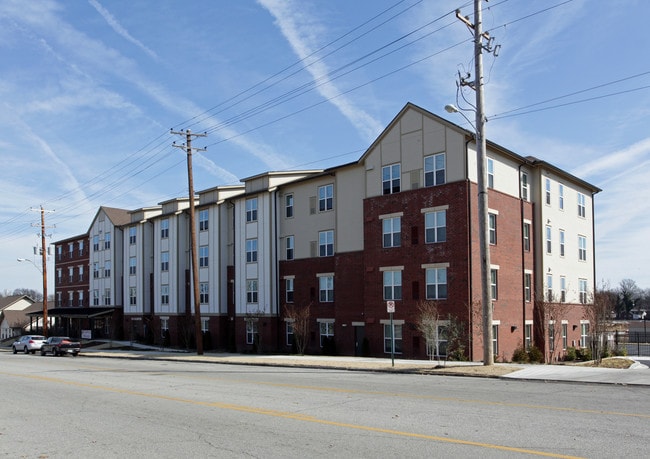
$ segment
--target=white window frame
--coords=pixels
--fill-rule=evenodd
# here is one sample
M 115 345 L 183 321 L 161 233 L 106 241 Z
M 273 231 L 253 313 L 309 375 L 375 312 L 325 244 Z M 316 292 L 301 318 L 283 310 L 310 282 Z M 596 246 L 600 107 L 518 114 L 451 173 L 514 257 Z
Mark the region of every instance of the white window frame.
M 319 280 L 319 302 L 324 303 L 329 303 L 334 301 L 334 274 L 322 274 L 317 276 Z
M 293 235 L 291 235 L 286 237 L 286 260 L 293 260 L 295 256 L 295 239 Z
M 427 267 L 425 270 L 425 296 L 427 300 L 442 300 L 447 299 L 448 291 L 447 267 Z
M 246 263 L 256 263 L 258 260 L 258 239 L 256 238 L 246 239 Z
M 161 234 L 161 239 L 165 239 L 169 237 L 169 219 L 162 219 L 160 225 L 161 231 L 160 236 Z
M 587 240 L 586 236 L 580 235 L 578 235 L 578 260 L 581 261 L 586 261 L 587 259 Z
M 382 219 L 382 246 L 385 248 L 392 248 L 401 246 L 401 216 L 396 216 L 394 217 L 388 217 Z
M 326 257 L 334 255 L 334 230 L 327 230 L 319 232 L 319 257 Z
M 394 354 L 402 354 L 403 350 L 403 324 L 399 321 L 393 321 L 393 325 L 392 336 L 391 335 L 391 323 L 383 323 L 384 335 L 384 354 L 391 354 L 391 343 L 393 346 Z M 390 342 L 392 337 L 392 343 Z
M 209 228 L 209 210 L 207 209 L 202 209 L 200 210 L 199 211 L 199 231 L 207 231 Z
M 249 304 L 257 304 L 259 300 L 258 279 L 247 279 L 246 284 L 246 302 Z
M 444 152 L 425 156 L 424 159 L 424 186 L 428 187 L 441 185 L 446 183 L 446 155 Z
M 586 218 L 586 196 L 582 193 L 578 192 L 577 199 L 578 212 L 578 216 L 582 218 Z
M 402 300 L 402 269 L 387 269 L 383 271 L 382 275 L 383 281 L 383 299 L 388 301 L 389 300 Z
M 427 244 L 433 243 L 446 242 L 446 209 L 441 210 L 435 210 L 424 212 L 425 240 Z
M 258 197 L 246 199 L 245 205 L 246 209 L 246 223 L 255 222 L 258 220 Z
M 333 184 L 329 184 L 327 185 L 319 186 L 318 191 L 318 204 L 319 212 L 324 212 L 328 211 L 333 210 Z
M 205 245 L 199 247 L 199 267 L 201 268 L 205 268 L 209 267 L 209 246 Z
M 399 163 L 388 165 L 382 167 L 382 195 L 394 194 L 401 191 L 401 164 Z

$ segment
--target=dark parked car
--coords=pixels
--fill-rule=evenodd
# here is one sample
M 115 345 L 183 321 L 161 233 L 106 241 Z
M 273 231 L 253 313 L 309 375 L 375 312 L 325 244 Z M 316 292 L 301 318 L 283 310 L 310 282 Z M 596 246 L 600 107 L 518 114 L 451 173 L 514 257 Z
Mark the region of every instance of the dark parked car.
M 15 354 L 20 351 L 26 354 L 30 353 L 35 354 L 36 351 L 41 349 L 42 344 L 45 340 L 45 337 L 41 335 L 23 335 L 16 341 L 12 345 L 13 353 Z
M 58 356 L 66 354 L 70 354 L 76 356 L 79 354 L 81 346 L 81 342 L 74 341 L 67 337 L 49 337 L 43 344 L 40 350 L 41 356 L 45 356 L 48 352 L 55 356 Z

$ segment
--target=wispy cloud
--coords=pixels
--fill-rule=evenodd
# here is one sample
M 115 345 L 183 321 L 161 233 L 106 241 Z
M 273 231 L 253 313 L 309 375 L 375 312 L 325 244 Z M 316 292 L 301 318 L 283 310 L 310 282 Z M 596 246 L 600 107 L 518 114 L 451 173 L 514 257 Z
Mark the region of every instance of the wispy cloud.
M 301 2 L 273 0 L 258 0 L 259 4 L 266 8 L 274 18 L 277 25 L 293 50 L 300 59 L 307 59 L 325 40 L 321 38 L 321 32 L 324 32 L 324 26 L 314 17 L 305 10 L 305 4 Z M 305 61 L 309 63 L 305 68 L 319 85 L 317 91 L 341 112 L 352 124 L 366 140 L 371 141 L 380 133 L 384 126 L 365 111 L 357 106 L 351 99 L 341 95 L 342 91 L 327 77 L 330 71 L 327 65 L 322 61 Z
M 128 41 L 135 45 L 151 57 L 157 60 L 159 59 L 156 53 L 134 37 L 117 21 L 115 17 L 96 0 L 88 0 L 89 2 L 106 21 L 113 30 Z

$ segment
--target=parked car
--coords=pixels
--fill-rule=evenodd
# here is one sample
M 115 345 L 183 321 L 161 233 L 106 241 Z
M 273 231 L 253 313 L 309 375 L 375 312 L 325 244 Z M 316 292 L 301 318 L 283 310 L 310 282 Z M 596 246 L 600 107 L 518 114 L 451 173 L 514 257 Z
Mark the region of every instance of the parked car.
M 66 354 L 70 354 L 76 357 L 79 353 L 81 348 L 81 343 L 73 340 L 68 337 L 49 337 L 43 344 L 40 350 L 41 357 L 50 353 L 55 356 L 58 356 Z
M 23 335 L 16 341 L 12 345 L 13 353 L 15 354 L 20 351 L 26 354 L 30 353 L 35 354 L 36 351 L 41 349 L 42 345 L 45 340 L 45 337 L 41 335 Z

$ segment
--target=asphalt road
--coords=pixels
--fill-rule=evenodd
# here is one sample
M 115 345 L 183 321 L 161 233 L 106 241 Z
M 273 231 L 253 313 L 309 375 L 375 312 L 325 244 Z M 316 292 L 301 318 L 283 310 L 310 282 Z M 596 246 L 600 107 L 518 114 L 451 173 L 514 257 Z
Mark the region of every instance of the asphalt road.
M 84 357 L 44 357 L 0 352 L 0 456 L 28 458 L 199 457 L 235 458 L 316 457 L 466 457 L 501 458 L 533 456 L 610 458 L 615 457 L 648 457 L 647 436 L 650 429 L 650 392 L 644 387 L 514 381 L 476 378 L 357 372 L 338 370 L 299 369 L 177 362 L 141 361 Z

